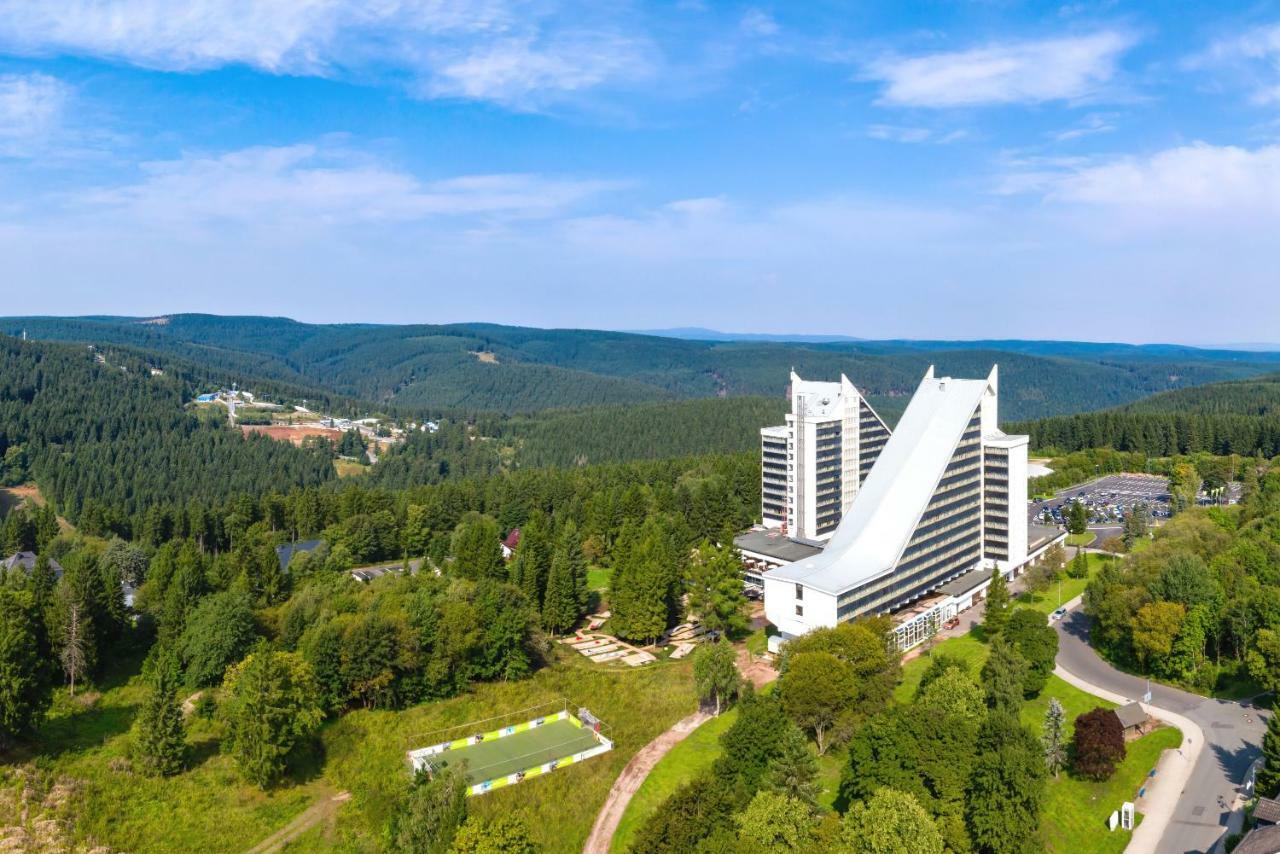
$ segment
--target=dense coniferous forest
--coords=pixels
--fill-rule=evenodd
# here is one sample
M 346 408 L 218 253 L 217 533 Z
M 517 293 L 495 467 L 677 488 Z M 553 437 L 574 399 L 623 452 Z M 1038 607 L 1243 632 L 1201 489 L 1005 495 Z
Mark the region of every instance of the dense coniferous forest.
M 334 477 L 328 454 L 256 437 L 244 438 L 219 418 L 201 417 L 182 408 L 189 391 L 179 375 L 152 375 L 146 363 L 121 352 L 93 353 L 84 348 L 0 338 L 0 456 L 5 462 L 5 478 L 17 484 L 29 477 L 37 481 L 60 512 L 95 529 L 128 531 L 128 518 L 158 504 L 179 505 L 190 499 L 219 500 L 243 493 L 260 494 L 275 489 L 322 483 Z
M 781 398 L 744 397 L 594 408 L 577 411 L 554 411 L 504 420 L 494 425 L 492 434 L 515 446 L 515 459 L 524 466 L 566 466 L 713 453 L 732 453 L 759 449 L 759 427 L 782 423 L 788 402 Z
M 1198 453 L 1260 455 L 1268 458 L 1280 454 L 1280 378 L 1266 377 L 1255 380 L 1224 382 L 1159 394 L 1113 410 L 1056 417 L 1010 426 L 1011 430 L 1030 434 L 1033 447 L 1067 452 L 1105 447 L 1157 456 Z
M 684 340 L 648 335 L 582 330 L 544 330 L 481 324 L 434 326 L 310 325 L 280 318 L 176 315 L 146 320 L 130 318 L 13 318 L 0 321 L 0 331 L 56 340 L 121 344 L 170 353 L 215 367 L 300 385 L 316 385 L 358 398 L 435 413 L 452 410 L 520 412 L 549 408 L 722 396 L 783 396 L 790 367 L 809 378 L 836 379 L 843 371 L 888 414 L 915 388 L 928 364 L 956 376 L 984 376 L 994 362 L 1001 365 L 1002 414 L 1011 419 L 1035 418 L 1120 405 L 1158 392 L 1227 379 L 1244 378 L 1276 369 L 1275 354 L 1251 354 L 1181 348 L 1039 342 L 843 342 L 820 344 Z

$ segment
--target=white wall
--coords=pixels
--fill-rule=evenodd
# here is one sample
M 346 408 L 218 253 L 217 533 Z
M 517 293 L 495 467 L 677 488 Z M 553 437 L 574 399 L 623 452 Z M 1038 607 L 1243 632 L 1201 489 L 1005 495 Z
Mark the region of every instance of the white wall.
M 785 636 L 792 637 L 803 634 L 814 628 L 834 626 L 837 622 L 837 597 L 809 588 L 804 588 L 802 599 L 796 600 L 796 582 L 770 578 L 767 573 L 764 578 L 764 605 L 766 618 Z M 795 609 L 796 604 L 803 605 L 803 616 L 796 616 Z

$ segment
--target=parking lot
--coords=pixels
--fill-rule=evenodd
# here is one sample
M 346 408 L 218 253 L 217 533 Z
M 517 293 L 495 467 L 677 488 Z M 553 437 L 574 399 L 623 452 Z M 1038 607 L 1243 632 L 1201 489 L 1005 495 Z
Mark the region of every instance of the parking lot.
M 1106 476 L 1092 482 L 1060 491 L 1051 500 L 1031 503 L 1031 517 L 1048 524 L 1063 524 L 1067 507 L 1074 501 L 1080 501 L 1088 511 L 1091 525 L 1106 525 L 1116 523 L 1136 505 L 1145 505 L 1152 519 L 1168 518 L 1169 512 L 1168 505 L 1170 499 L 1167 480 L 1164 476 L 1139 474 L 1117 474 Z

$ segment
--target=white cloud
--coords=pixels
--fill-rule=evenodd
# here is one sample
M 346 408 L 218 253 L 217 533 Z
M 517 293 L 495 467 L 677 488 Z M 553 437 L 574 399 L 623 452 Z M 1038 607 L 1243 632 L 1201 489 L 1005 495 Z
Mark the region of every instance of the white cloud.
M 908 143 L 919 143 L 928 141 L 932 137 L 932 132 L 929 128 L 899 126 L 883 124 L 874 124 L 867 127 L 866 134 L 869 138 L 880 140 Z
M 0 75 L 0 157 L 24 157 L 34 155 L 61 125 L 71 91 L 70 87 L 58 79 L 42 74 L 23 74 Z
M 740 28 L 745 34 L 762 37 L 770 37 L 776 35 L 780 29 L 775 19 L 767 13 L 758 9 L 750 9 L 743 16 L 740 22 Z
M 1101 114 L 1090 114 L 1075 126 L 1052 134 L 1052 138 L 1056 141 L 1061 142 L 1069 141 L 1093 135 L 1113 132 L 1116 128 L 1109 116 Z
M 597 194 L 617 186 L 606 182 L 562 179 L 523 174 L 472 175 L 430 182 L 327 142 L 280 147 L 257 147 L 224 154 L 142 164 L 143 178 L 136 183 L 94 190 L 64 198 L 55 215 L 68 215 L 90 221 L 132 224 L 175 231 L 198 231 L 230 225 L 263 230 L 320 228 L 342 224 L 408 223 L 446 217 L 471 219 L 486 223 L 543 218 L 563 212 Z
M 1183 228 L 1199 234 L 1232 232 L 1243 235 L 1269 233 L 1273 236 L 1280 225 L 1280 144 L 1250 149 L 1233 146 L 1218 146 L 1200 143 L 1168 149 L 1143 157 L 1034 159 L 1010 162 L 1008 172 L 999 179 L 995 192 L 1009 195 L 1032 194 L 1058 210 L 1087 208 L 1098 212 L 1085 219 L 1101 230 L 1135 227 L 1145 229 Z
M 0 0 L 0 49 L 26 55 L 89 55 L 164 71 L 189 72 L 240 63 L 269 73 L 337 77 L 385 74 L 408 81 L 412 90 L 421 94 L 484 99 L 523 109 L 587 87 L 642 78 L 653 65 L 652 46 L 642 35 L 628 35 L 608 21 L 594 23 L 602 16 L 590 7 L 562 10 L 551 3 L 520 0 L 161 0 Z
M 1186 60 L 1182 65 L 1191 70 L 1223 68 L 1233 71 L 1252 92 L 1252 100 L 1261 104 L 1280 103 L 1280 23 L 1257 27 L 1230 37 L 1217 40 L 1205 51 Z
M 529 36 L 513 38 L 482 45 L 472 51 L 441 62 L 423 89 L 433 96 L 452 96 L 517 105 L 526 104 L 543 92 L 570 93 L 592 88 L 613 80 L 636 80 L 649 75 L 652 69 L 644 48 L 634 40 L 617 33 L 579 32 L 562 34 L 541 45 Z
M 866 128 L 866 136 L 872 139 L 911 144 L 929 142 L 937 144 L 948 144 L 970 138 L 970 132 L 962 128 L 943 133 L 929 128 L 883 124 L 872 124 Z
M 1144 158 L 1125 158 L 1118 161 L 1082 168 L 1061 177 L 1050 187 L 1048 197 L 1053 200 L 1145 210 L 1160 213 L 1228 214 L 1233 220 L 1253 215 L 1280 216 L 1280 146 L 1268 146 L 1251 150 L 1233 146 L 1196 144 L 1166 150 Z
M 1134 41 L 1120 32 L 1104 31 L 1085 36 L 992 44 L 973 49 L 908 57 L 887 57 L 868 66 L 866 77 L 885 83 L 880 102 L 884 105 L 938 108 L 1088 99 L 1101 95 L 1115 75 L 1119 57 Z

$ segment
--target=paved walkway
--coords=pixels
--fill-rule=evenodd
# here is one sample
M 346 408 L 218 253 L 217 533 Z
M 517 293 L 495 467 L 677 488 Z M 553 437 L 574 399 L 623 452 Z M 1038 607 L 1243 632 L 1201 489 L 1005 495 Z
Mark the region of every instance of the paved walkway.
M 1152 851 L 1158 854 L 1186 854 L 1213 850 L 1230 826 L 1238 820 L 1238 798 L 1250 766 L 1259 754 L 1266 717 L 1249 703 L 1211 699 L 1151 682 L 1152 714 L 1175 723 L 1183 730 L 1184 744 L 1180 749 L 1190 770 L 1182 769 L 1178 775 L 1184 777 L 1176 802 L 1170 806 L 1162 793 L 1158 809 L 1154 792 L 1148 793 L 1150 807 L 1131 844 L 1134 851 Z M 1147 688 L 1146 680 L 1117 670 L 1101 659 L 1088 643 L 1089 619 L 1076 607 L 1055 625 L 1061 639 L 1057 662 L 1059 675 L 1069 674 L 1081 688 L 1115 702 L 1141 699 Z
M 598 815 L 583 849 L 584 854 L 607 854 L 614 834 L 629 802 L 658 761 L 676 745 L 712 716 L 707 713 L 700 711 L 679 721 L 640 750 L 626 765 L 611 789 Z

